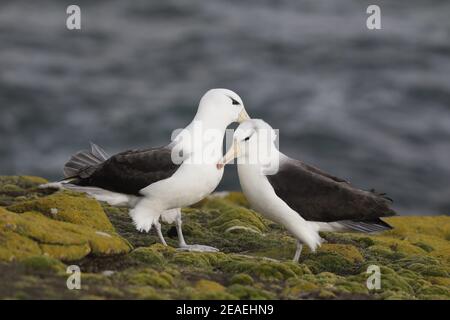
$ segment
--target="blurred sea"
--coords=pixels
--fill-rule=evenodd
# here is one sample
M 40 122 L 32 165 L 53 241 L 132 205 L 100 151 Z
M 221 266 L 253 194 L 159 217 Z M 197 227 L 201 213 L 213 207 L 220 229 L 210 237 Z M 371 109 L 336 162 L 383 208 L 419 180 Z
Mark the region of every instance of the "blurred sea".
M 280 130 L 280 145 L 283 152 L 347 179 L 357 186 L 387 192 L 395 201 L 395 207 L 403 214 L 450 214 L 450 2 L 446 1 L 284 0 L 219 1 L 147 0 L 124 1 L 2 0 L 0 4 L 0 174 L 30 174 L 60 179 L 63 164 L 73 152 L 87 147 L 89 141 L 95 141 L 111 153 L 134 147 L 157 146 L 167 143 L 173 129 L 185 126 L 193 118 L 199 98 L 208 88 L 225 87 L 239 92 L 251 116 L 264 119 Z M 65 28 L 66 6 L 77 3 L 82 9 L 82 31 L 70 31 Z M 372 32 L 366 28 L 366 9 L 369 4 L 380 4 L 382 15 L 382 30 Z M 240 189 L 234 167 L 230 166 L 219 189 Z

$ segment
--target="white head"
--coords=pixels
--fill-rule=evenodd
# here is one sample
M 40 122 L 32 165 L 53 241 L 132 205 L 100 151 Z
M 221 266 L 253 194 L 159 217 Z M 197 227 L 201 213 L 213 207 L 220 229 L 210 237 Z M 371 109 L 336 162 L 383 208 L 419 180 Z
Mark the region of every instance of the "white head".
M 238 163 L 254 164 L 266 166 L 271 166 L 276 165 L 278 168 L 279 153 L 275 143 L 277 136 L 275 130 L 267 123 L 260 119 L 251 119 L 245 121 L 239 125 L 233 136 L 233 144 L 227 153 L 217 165 L 218 169 L 220 169 L 235 158 L 238 158 Z
M 204 94 L 200 101 L 197 113 L 195 118 L 207 120 L 207 121 L 217 125 L 222 124 L 226 127 L 233 122 L 242 122 L 250 118 L 246 111 L 241 98 L 233 91 L 226 89 L 222 89 L 211 89 Z
M 186 160 L 189 156 L 189 161 L 216 164 L 219 158 L 222 157 L 222 149 L 223 139 L 227 126 L 234 122 L 241 122 L 250 119 L 240 98 L 235 92 L 225 89 L 211 89 L 201 98 L 196 115 L 190 124 L 184 129 L 174 131 L 172 135 L 172 162 L 179 164 Z

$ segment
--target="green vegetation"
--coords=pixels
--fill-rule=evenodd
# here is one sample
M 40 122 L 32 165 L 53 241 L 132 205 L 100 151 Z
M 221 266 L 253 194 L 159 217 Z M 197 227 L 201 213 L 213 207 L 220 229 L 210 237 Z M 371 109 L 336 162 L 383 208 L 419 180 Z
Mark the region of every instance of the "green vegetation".
M 265 219 L 250 209 L 244 195 L 234 192 L 222 197 L 211 197 L 183 211 L 185 237 L 188 242 L 211 245 L 221 249 L 218 253 L 185 252 L 176 250 L 177 238 L 173 225 L 162 224 L 169 246 L 160 245 L 154 232 L 144 234 L 136 232 L 126 209 L 102 204 L 82 194 L 38 189 L 38 185 L 47 181 L 36 177 L 0 177 L 0 299 L 53 299 L 57 298 L 112 299 L 323 299 L 347 298 L 368 299 L 450 299 L 450 217 L 394 217 L 386 220 L 396 229 L 378 235 L 326 233 L 322 235 L 327 241 L 315 254 L 305 248 L 299 263 L 290 262 L 295 250 L 295 240 L 281 227 Z M 82 290 L 67 290 L 66 285 L 66 267 L 73 264 L 80 266 Z M 371 290 L 366 288 L 367 269 L 371 264 L 381 267 L 381 289 Z

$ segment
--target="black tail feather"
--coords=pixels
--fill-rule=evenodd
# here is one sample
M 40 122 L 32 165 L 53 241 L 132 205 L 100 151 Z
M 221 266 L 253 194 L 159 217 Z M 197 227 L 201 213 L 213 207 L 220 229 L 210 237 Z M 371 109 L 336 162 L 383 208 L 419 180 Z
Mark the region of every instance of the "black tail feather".
M 378 218 L 373 220 L 367 221 L 355 221 L 349 220 L 339 221 L 339 224 L 351 230 L 366 233 L 373 233 L 380 232 L 393 229 L 393 227 L 384 221 Z
M 394 202 L 392 198 L 388 197 L 386 193 L 382 193 L 378 192 L 374 189 L 373 188 L 368 191 L 372 193 L 375 195 L 391 202 L 392 203 Z
M 91 151 L 86 150 L 80 151 L 73 155 L 68 162 L 64 165 L 64 176 L 66 179 L 69 178 L 77 177 L 80 173 L 84 172 L 89 168 L 97 165 L 102 163 L 108 159 L 109 157 L 105 151 L 94 143 L 91 143 Z

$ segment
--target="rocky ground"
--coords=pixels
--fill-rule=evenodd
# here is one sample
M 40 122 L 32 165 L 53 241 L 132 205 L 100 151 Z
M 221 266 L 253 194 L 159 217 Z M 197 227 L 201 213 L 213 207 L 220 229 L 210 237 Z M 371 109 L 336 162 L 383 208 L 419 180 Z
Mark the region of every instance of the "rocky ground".
M 159 245 L 156 235 L 138 233 L 133 226 L 126 210 L 102 204 L 81 194 L 69 192 L 56 192 L 38 189 L 38 185 L 46 182 L 43 178 L 23 177 L 0 177 L 0 298 L 9 299 L 295 299 L 450 299 L 450 216 L 420 217 L 393 217 L 386 220 L 396 228 L 379 235 L 323 233 L 327 242 L 314 254 L 305 249 L 299 263 L 291 262 L 296 243 L 283 228 L 265 219 L 250 209 L 241 193 L 233 193 L 212 197 L 184 210 L 184 231 L 187 242 L 214 246 L 220 249 L 219 253 L 182 252 L 175 249 L 177 242 L 176 233 L 172 225 L 162 225 L 170 247 Z M 66 285 L 68 265 L 79 265 L 81 273 L 81 290 L 69 290 Z M 367 290 L 368 265 L 378 265 L 381 271 L 381 289 Z

